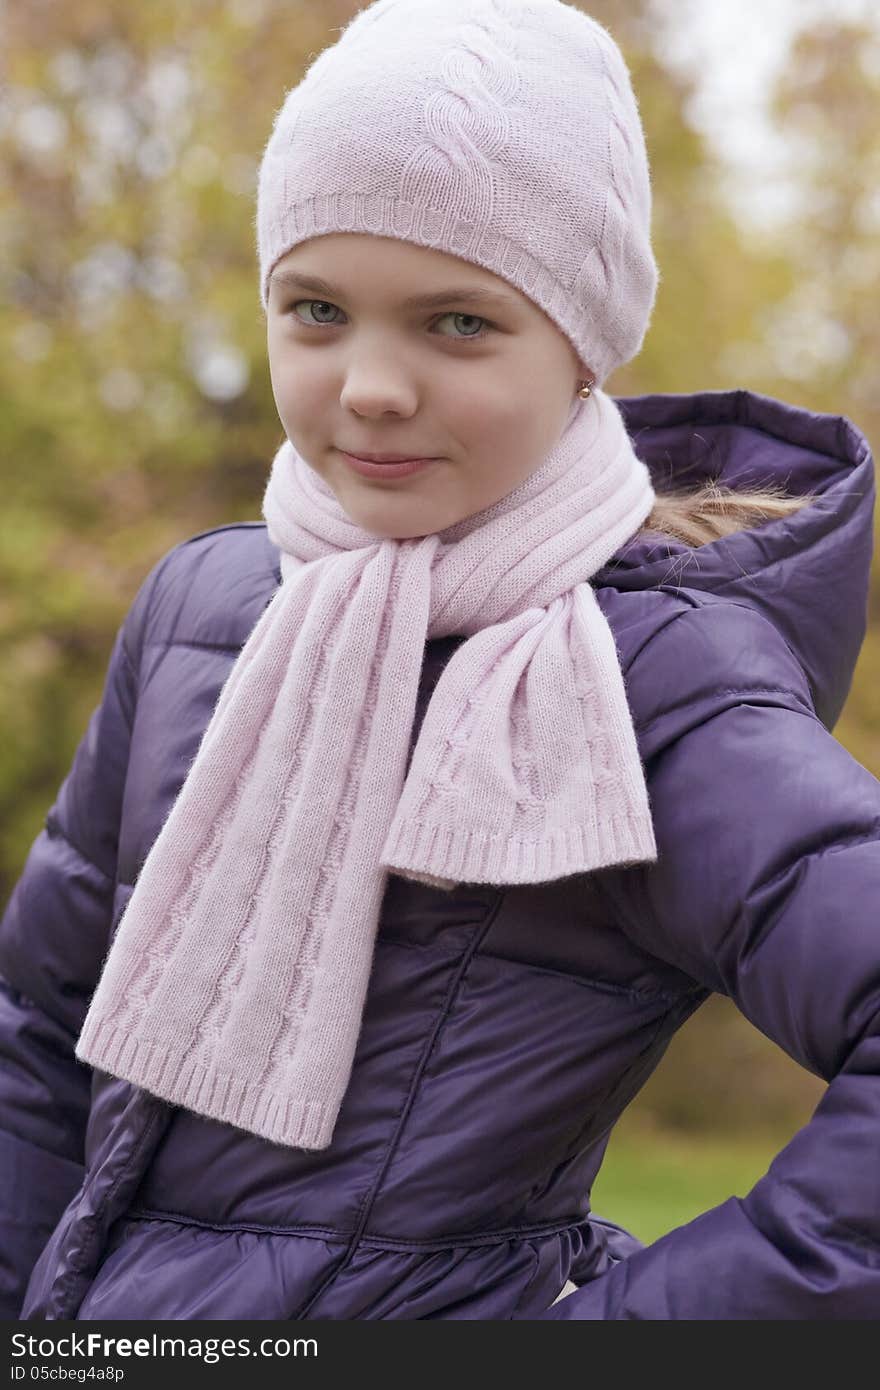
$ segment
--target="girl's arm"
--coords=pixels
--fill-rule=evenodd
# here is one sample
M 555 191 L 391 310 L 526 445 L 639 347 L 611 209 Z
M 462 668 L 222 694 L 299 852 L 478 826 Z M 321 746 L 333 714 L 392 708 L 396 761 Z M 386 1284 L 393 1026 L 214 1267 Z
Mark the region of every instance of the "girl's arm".
M 89 1111 L 91 1070 L 75 1060 L 73 1049 L 106 952 L 113 912 L 118 834 L 134 712 L 143 628 L 158 565 L 145 580 L 115 640 L 102 694 L 44 826 L 34 842 L 0 921 L 0 1260 L 0 1317 L 16 1319 L 32 1267 L 64 1208 L 82 1181 L 85 1129 Z
M 745 1198 L 730 1198 L 627 1258 L 539 1316 L 555 1320 L 652 1319 L 880 1319 L 880 783 L 841 746 L 816 717 L 802 668 L 770 624 L 747 608 L 726 604 L 687 611 L 671 625 L 669 661 L 652 665 L 649 645 L 632 666 L 634 691 L 642 679 L 655 682 L 667 713 L 655 710 L 644 726 L 648 782 L 659 853 L 658 863 L 600 872 L 621 927 L 643 947 L 714 991 L 730 996 L 745 1016 L 798 1062 L 830 1083 L 811 1120 L 787 1144 Z M 693 697 L 668 699 L 690 672 Z M 753 679 L 752 690 L 736 688 L 738 671 Z M 654 691 L 643 689 L 635 708 L 649 706 Z

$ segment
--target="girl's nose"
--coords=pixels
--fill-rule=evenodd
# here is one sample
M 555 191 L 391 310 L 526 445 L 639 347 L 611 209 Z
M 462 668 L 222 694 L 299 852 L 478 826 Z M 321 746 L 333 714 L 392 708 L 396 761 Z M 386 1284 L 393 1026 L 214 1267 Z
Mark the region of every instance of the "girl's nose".
M 418 389 L 401 366 L 381 366 L 369 363 L 361 367 L 350 369 L 346 374 L 340 396 L 340 403 L 346 408 L 366 417 L 380 416 L 391 411 L 404 417 L 411 415 L 417 407 Z

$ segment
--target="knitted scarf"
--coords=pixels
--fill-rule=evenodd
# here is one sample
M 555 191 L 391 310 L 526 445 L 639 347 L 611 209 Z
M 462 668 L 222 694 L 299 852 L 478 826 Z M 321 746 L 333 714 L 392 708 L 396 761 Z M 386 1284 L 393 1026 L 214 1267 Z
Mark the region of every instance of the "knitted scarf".
M 179 794 L 143 865 L 115 936 L 75 1050 L 78 1059 L 177 1104 L 292 1148 L 327 1148 L 351 1074 L 388 872 L 449 890 L 460 882 L 505 885 L 547 881 L 609 865 L 657 858 L 648 797 L 613 636 L 588 580 L 644 522 L 655 499 L 647 469 L 634 452 L 616 403 L 598 388 L 588 403 L 577 402 L 555 447 L 529 478 L 495 505 L 443 531 L 401 541 L 371 536 L 348 519 L 332 491 L 286 440 L 274 458 L 262 506 L 270 538 L 281 550 L 282 583 L 259 618 L 225 682 Z M 413 724 L 426 639 L 465 635 L 440 676 L 410 758 Z

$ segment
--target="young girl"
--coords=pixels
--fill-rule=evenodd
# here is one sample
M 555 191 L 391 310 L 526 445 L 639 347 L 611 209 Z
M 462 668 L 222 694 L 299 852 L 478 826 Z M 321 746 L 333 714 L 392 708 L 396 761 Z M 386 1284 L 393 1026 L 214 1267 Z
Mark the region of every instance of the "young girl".
M 280 109 L 261 167 L 256 225 L 272 384 L 286 438 L 272 464 L 260 522 L 226 525 L 181 542 L 149 574 L 118 633 L 102 698 L 2 918 L 3 1305 L 7 1316 L 48 1319 L 860 1319 L 880 1315 L 880 970 L 880 785 L 832 736 L 865 631 L 875 474 L 866 441 L 851 424 L 740 390 L 613 401 L 602 383 L 641 348 L 657 290 L 645 143 L 624 59 L 605 29 L 561 0 L 377 0 L 319 57 Z M 713 990 L 728 995 L 756 1026 L 829 1085 L 820 1106 L 745 1199 L 728 1200 L 647 1247 L 590 1211 L 590 1191 L 613 1127 L 682 1023 Z

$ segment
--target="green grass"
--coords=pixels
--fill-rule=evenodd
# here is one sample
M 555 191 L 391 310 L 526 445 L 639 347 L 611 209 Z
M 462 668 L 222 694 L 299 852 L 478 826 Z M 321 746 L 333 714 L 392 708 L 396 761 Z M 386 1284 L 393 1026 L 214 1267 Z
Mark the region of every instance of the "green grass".
M 613 1133 L 600 1174 L 593 1187 L 592 1206 L 595 1213 L 619 1224 L 647 1243 L 734 1195 L 744 1195 L 764 1173 L 774 1157 L 786 1140 L 762 1136 L 730 1137 L 690 1135 L 660 1131 L 622 1121 Z

